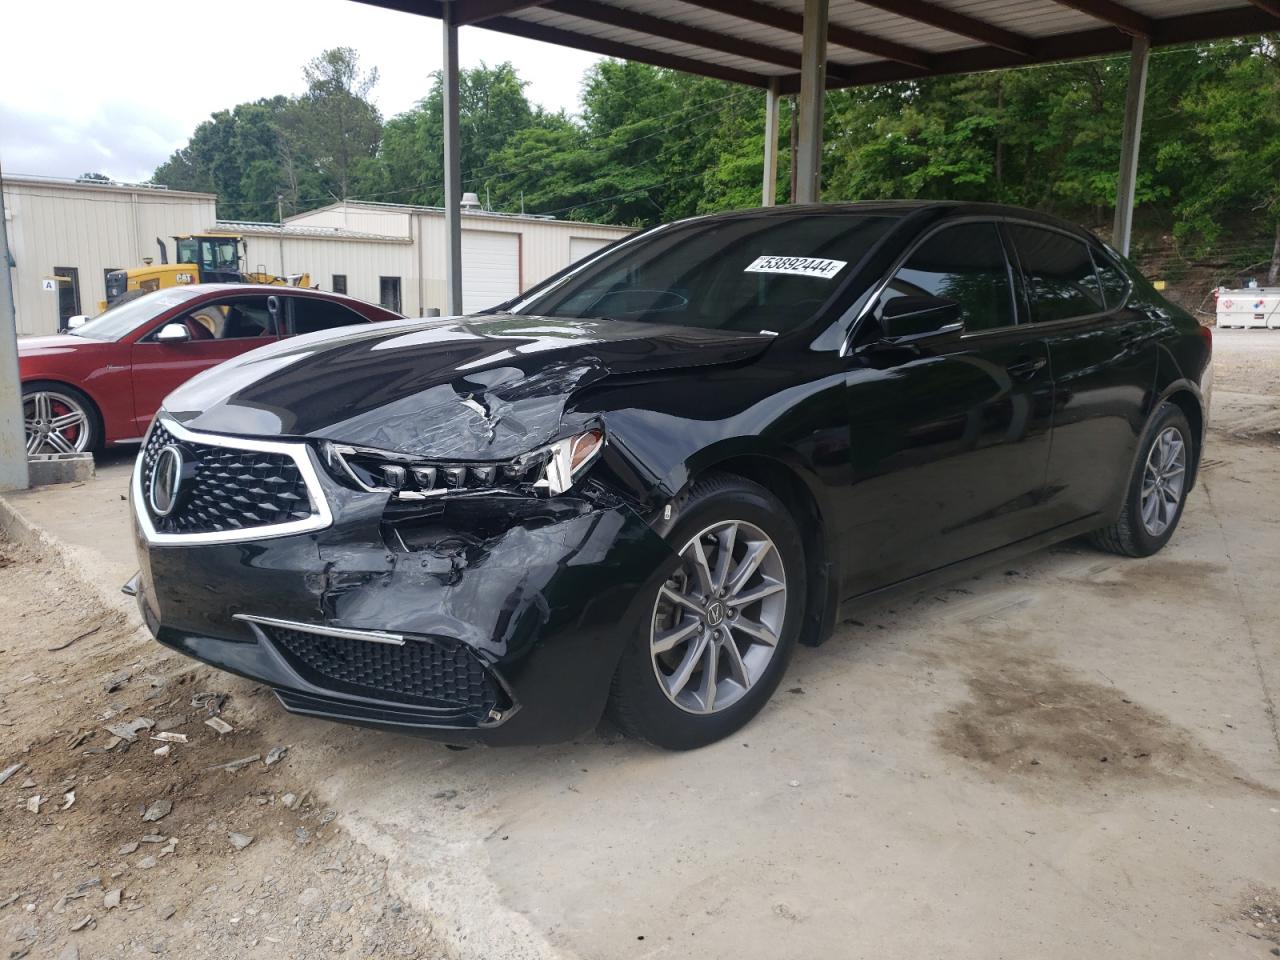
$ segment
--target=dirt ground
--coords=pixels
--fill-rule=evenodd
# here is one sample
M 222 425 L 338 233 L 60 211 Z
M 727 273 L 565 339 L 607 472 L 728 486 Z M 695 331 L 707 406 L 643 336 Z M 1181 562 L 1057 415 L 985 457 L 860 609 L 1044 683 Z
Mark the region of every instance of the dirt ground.
M 229 679 L 162 649 L 121 612 L 108 607 L 55 552 L 0 541 L 0 753 L 4 815 L 0 819 L 0 918 L 9 958 L 163 955 L 182 957 L 436 957 L 428 922 L 387 889 L 385 862 L 353 842 L 293 768 L 286 744 L 268 739 L 258 723 L 269 691 Z M 228 725 L 225 734 L 211 728 L 210 720 Z M 124 724 L 123 737 L 109 728 Z
M 94 482 L 9 496 L 20 515 L 52 536 L 0 541 L 0 770 L 20 765 L 0 786 L 0 948 L 13 957 L 250 957 L 667 958 L 898 957 L 997 958 L 1266 958 L 1280 954 L 1280 640 L 1280 506 L 1280 331 L 1217 333 L 1213 435 L 1202 478 L 1173 544 L 1150 561 L 1126 561 L 1072 542 L 939 591 L 869 604 L 823 648 L 800 650 L 773 703 L 739 736 L 693 754 L 661 754 L 605 730 L 562 747 L 454 752 L 418 740 L 289 717 L 260 686 L 206 669 L 154 645 L 116 589 L 133 570 L 122 492 L 129 458 L 107 458 Z M 133 743 L 106 728 L 143 719 Z M 159 820 L 144 819 L 157 800 L 173 805 Z

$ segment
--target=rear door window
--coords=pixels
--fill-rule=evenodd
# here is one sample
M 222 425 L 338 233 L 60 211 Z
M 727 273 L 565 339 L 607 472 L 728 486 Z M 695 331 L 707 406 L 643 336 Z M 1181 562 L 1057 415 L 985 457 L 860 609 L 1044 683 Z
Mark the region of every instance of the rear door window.
M 325 299 L 298 296 L 291 298 L 293 333 L 303 334 L 368 322 L 364 317 L 342 305 Z
M 1009 228 L 1025 280 L 1032 321 L 1049 322 L 1096 314 L 1104 310 L 1102 291 L 1088 246 L 1081 240 L 1057 231 L 1013 223 Z
M 1131 282 L 1127 276 L 1113 260 L 1099 249 L 1093 247 L 1092 252 L 1096 270 L 1107 310 L 1112 310 L 1122 306 L 1129 292 Z
M 998 230 L 994 223 L 965 223 L 942 229 L 919 246 L 893 276 L 881 297 L 881 304 L 900 296 L 931 296 L 952 300 L 959 304 L 965 332 L 993 329 L 1013 325 L 1015 316 L 1009 266 Z

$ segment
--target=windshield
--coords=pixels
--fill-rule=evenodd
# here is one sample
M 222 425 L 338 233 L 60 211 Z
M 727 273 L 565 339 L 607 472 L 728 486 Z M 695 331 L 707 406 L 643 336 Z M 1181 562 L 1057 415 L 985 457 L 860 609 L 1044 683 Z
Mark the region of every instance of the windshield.
M 76 336 L 103 341 L 116 341 L 168 309 L 183 303 L 200 294 L 200 290 L 192 286 L 185 286 L 154 291 L 116 304 L 97 317 L 69 332 Z
M 697 221 L 658 228 L 593 259 L 508 306 L 511 312 L 544 316 L 595 317 L 750 332 L 784 333 L 805 324 L 819 309 L 895 221 L 892 217 L 812 212 Z

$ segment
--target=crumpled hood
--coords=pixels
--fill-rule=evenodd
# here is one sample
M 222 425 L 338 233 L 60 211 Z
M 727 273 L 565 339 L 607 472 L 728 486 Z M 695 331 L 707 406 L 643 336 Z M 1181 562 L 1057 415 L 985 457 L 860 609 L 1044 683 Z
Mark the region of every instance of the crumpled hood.
M 772 336 L 607 320 L 485 315 L 476 317 L 397 321 L 298 337 L 255 350 L 197 376 L 170 395 L 164 403 L 169 414 L 192 430 L 258 436 L 315 438 L 445 460 L 501 460 L 517 456 L 557 438 L 565 405 L 575 391 L 611 375 L 730 363 L 755 357 L 773 340 Z

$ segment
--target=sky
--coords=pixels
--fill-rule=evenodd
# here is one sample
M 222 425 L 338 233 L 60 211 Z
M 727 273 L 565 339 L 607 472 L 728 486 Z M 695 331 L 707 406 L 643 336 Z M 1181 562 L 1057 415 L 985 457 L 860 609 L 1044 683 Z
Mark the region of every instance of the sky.
M 381 76 L 373 97 L 385 118 L 406 110 L 427 93 L 431 73 L 442 66 L 440 22 L 344 0 L 219 0 L 213 5 L 136 0 L 114 4 L 81 0 L 44 0 L 39 4 L 7 3 L 0 9 L 0 36 L 6 37 L 0 61 L 0 165 L 5 173 L 73 177 L 93 170 L 123 181 L 144 181 L 213 112 L 264 96 L 301 93 L 303 63 L 330 46 L 350 46 L 358 51 L 364 68 L 376 66 Z M 598 57 L 467 26 L 460 31 L 460 60 L 463 67 L 512 61 L 531 100 L 549 109 L 577 112 L 582 75 Z

